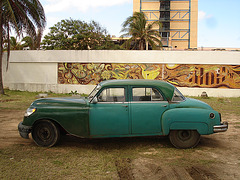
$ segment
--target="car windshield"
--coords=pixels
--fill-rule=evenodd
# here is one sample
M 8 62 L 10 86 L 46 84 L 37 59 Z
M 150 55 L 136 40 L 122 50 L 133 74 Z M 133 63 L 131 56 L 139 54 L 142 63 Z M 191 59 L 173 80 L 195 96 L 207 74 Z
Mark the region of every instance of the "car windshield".
M 185 98 L 177 88 L 175 88 L 175 89 L 172 100 L 174 102 L 184 101 L 185 99 Z
M 101 87 L 101 85 L 97 85 L 89 95 L 88 98 L 91 100 L 96 94 Z

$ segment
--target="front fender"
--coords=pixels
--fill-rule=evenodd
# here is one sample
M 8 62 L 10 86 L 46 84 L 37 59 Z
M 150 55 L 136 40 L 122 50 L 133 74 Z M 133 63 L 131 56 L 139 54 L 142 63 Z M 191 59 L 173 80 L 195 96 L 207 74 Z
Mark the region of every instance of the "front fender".
M 197 130 L 199 134 L 203 135 L 206 134 L 212 134 L 213 132 L 213 126 L 215 125 L 219 125 L 221 120 L 218 112 L 213 110 L 206 109 L 188 108 L 175 108 L 177 109 L 172 109 L 168 110 L 163 114 L 162 119 L 162 123 L 163 133 L 164 135 L 168 135 L 171 129 L 172 130 Z M 210 113 L 214 113 L 214 117 L 210 118 Z
M 39 120 L 46 119 L 56 122 L 58 124 L 70 134 L 82 137 L 88 137 L 89 135 L 89 108 L 80 106 L 78 107 L 63 107 L 65 106 L 59 107 L 48 106 L 44 107 L 40 107 L 42 108 L 37 107 L 37 111 L 35 113 L 28 117 L 24 117 L 23 124 L 29 126 L 33 126 L 35 122 Z

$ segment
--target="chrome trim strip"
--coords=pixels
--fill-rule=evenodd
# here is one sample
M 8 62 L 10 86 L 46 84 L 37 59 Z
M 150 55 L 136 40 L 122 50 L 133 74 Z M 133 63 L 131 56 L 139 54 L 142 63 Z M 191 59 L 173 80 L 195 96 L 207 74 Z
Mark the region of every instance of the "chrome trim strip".
M 220 132 L 224 132 L 228 130 L 228 122 L 224 122 L 220 125 L 213 126 L 213 129 L 214 133 Z
M 142 104 L 147 103 L 155 103 L 153 104 L 157 103 L 164 104 L 169 102 L 167 101 L 131 101 L 129 102 L 99 102 L 96 104 L 127 104 L 130 103 L 135 104 L 139 103 L 137 104 L 142 103 L 140 104 L 144 103 Z
M 96 104 L 128 104 L 130 102 L 99 102 Z
M 163 104 L 164 103 L 168 103 L 168 101 L 131 101 L 129 102 L 133 104 L 138 103 L 144 103 L 142 104 L 147 103 L 159 103 Z

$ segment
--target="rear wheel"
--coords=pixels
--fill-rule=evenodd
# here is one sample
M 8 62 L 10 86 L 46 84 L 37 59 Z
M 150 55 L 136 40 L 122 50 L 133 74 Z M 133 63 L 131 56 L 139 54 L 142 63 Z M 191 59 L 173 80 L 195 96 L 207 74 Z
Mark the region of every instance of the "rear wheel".
M 32 137 L 34 141 L 38 146 L 47 147 L 51 147 L 53 146 L 59 141 L 60 137 L 60 132 L 58 126 L 52 122 L 48 120 L 42 120 L 38 122 L 33 126 L 32 133 Z
M 185 149 L 186 148 L 193 148 L 198 145 L 198 144 L 200 140 L 200 134 L 195 130 L 172 130 L 171 132 L 170 130 L 169 138 L 172 144 L 177 148 Z

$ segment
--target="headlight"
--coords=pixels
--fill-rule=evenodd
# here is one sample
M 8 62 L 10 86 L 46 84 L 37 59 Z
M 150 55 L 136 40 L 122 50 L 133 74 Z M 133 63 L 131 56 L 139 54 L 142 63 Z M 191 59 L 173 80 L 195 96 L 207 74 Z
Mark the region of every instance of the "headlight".
M 24 116 L 27 117 L 34 113 L 36 110 L 37 109 L 33 107 L 29 107 L 26 111 Z

